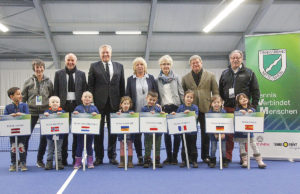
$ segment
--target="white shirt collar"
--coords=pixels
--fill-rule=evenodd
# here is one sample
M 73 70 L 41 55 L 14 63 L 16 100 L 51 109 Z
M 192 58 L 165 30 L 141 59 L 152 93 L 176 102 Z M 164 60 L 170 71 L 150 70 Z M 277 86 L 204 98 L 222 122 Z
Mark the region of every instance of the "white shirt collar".
M 143 76 L 146 78 L 149 78 L 149 75 L 147 73 Z M 136 74 L 133 74 L 133 78 L 137 78 Z

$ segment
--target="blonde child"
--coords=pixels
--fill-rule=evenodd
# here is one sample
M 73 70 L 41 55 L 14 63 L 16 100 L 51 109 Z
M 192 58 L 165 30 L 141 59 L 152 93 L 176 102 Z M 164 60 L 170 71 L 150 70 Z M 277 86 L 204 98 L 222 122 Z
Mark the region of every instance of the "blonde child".
M 147 105 L 142 108 L 141 111 L 142 112 L 150 112 L 154 114 L 155 113 L 163 113 L 160 106 L 156 104 L 156 103 L 158 99 L 158 94 L 159 93 L 150 91 L 150 93 L 149 91 L 146 98 L 147 104 Z M 144 154 L 144 168 L 149 168 L 149 167 L 151 164 L 151 149 L 153 142 L 153 135 L 151 134 L 144 134 L 145 156 Z M 155 137 L 155 157 L 156 155 L 155 161 L 156 167 L 161 168 L 163 167 L 161 163 L 160 162 L 160 154 L 161 138 L 162 134 L 156 134 Z
M 99 112 L 96 106 L 92 105 L 93 100 L 93 96 L 91 92 L 87 91 L 85 92 L 84 92 L 81 99 L 83 104 L 80 105 L 76 107 L 73 113 L 75 114 L 82 113 L 91 113 L 94 117 L 94 115 L 99 114 Z M 78 134 L 77 139 L 77 143 L 75 159 L 74 169 L 79 169 L 81 166 L 82 162 L 82 154 L 84 146 L 84 135 L 82 134 Z M 93 161 L 93 152 L 92 145 L 94 137 L 94 135 L 87 135 L 86 150 L 87 148 L 87 164 L 88 168 L 94 168 Z
M 132 106 L 132 101 L 130 97 L 129 96 L 125 96 L 121 98 L 120 105 L 120 111 L 116 114 L 127 113 L 133 114 L 134 112 L 131 110 L 130 109 Z M 132 163 L 133 155 L 132 143 L 134 140 L 134 135 L 127 134 L 126 136 L 126 140 L 128 148 L 128 168 L 133 168 L 133 161 Z M 125 166 L 124 146 L 124 136 L 125 135 L 122 134 L 118 135 L 118 139 L 120 142 L 120 162 L 118 166 L 120 168 L 124 168 Z
M 50 108 L 44 112 L 45 117 L 46 116 L 48 116 L 51 114 L 58 114 L 65 113 L 65 112 L 60 106 L 60 101 L 59 97 L 55 96 L 51 96 L 49 100 L 49 104 Z M 45 168 L 45 170 L 49 170 L 53 169 L 53 156 L 55 148 L 54 143 L 53 137 L 52 135 L 48 135 L 46 136 L 47 140 L 48 151 L 47 154 L 47 162 Z M 55 165 L 58 165 L 58 170 L 64 169 L 64 165 L 62 163 L 62 153 L 61 155 L 63 140 L 64 135 L 59 135 L 59 139 L 57 141 L 57 156 L 58 164 Z
M 7 92 L 8 96 L 12 101 L 12 103 L 5 106 L 4 115 L 19 116 L 25 114 L 29 114 L 29 109 L 27 104 L 26 103 L 22 103 L 22 95 L 19 87 L 11 87 Z M 27 151 L 24 146 L 27 139 L 27 136 L 18 136 L 18 145 L 15 145 L 15 139 L 14 137 L 10 137 L 11 151 L 11 164 L 9 170 L 10 171 L 16 171 L 16 149 L 20 150 L 19 151 L 20 165 L 21 171 L 26 171 L 28 170 L 26 164 Z
M 210 134 L 211 149 L 210 152 L 210 161 L 208 164 L 208 165 L 210 168 L 214 168 L 216 165 L 216 158 L 217 142 L 219 139 L 219 134 Z M 214 95 L 213 97 L 212 95 L 210 109 L 208 113 L 226 113 L 226 112 L 222 107 L 223 102 L 222 98 L 218 95 Z M 228 167 L 228 162 L 226 158 L 226 145 L 225 134 L 221 134 L 221 142 L 223 167 L 226 168 Z
M 246 168 L 248 164 L 247 153 L 246 149 L 247 137 L 247 133 L 240 132 L 236 132 L 234 135 L 234 140 L 235 142 L 239 142 L 240 150 L 240 155 L 242 159 L 242 168 Z M 236 96 L 236 111 L 242 112 L 243 114 L 255 112 L 255 108 L 251 107 L 249 99 L 247 95 L 243 93 L 241 93 Z M 266 167 L 266 165 L 262 160 L 262 158 L 257 146 L 256 147 L 256 142 L 255 142 L 253 137 L 253 133 L 251 133 L 250 136 L 250 145 L 253 151 L 253 155 L 255 158 L 258 164 L 258 167 L 262 169 Z

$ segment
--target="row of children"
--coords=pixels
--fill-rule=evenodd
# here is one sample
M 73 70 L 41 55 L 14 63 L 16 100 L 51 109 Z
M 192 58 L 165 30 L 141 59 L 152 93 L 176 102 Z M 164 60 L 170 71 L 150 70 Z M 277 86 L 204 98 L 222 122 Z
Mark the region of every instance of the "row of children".
M 8 90 L 8 96 L 12 99 L 12 104 L 7 105 L 4 114 L 15 116 L 23 114 L 29 114 L 28 105 L 22 102 L 22 97 L 20 89 L 16 87 L 14 87 Z M 19 136 L 19 146 L 14 145 L 14 138 L 10 137 L 11 149 L 11 165 L 9 169 L 11 171 L 16 171 L 16 156 L 15 151 L 18 147 L 20 155 L 20 163 L 21 171 L 27 171 L 26 162 L 27 148 L 24 148 L 26 137 Z M 82 113 L 90 113 L 94 115 L 99 114 L 99 112 L 96 106 L 92 105 L 93 99 L 93 95 L 88 91 L 83 93 L 82 98 L 82 104 L 76 107 L 73 113 L 75 114 Z M 190 160 L 194 168 L 198 168 L 197 158 L 198 157 L 196 144 L 197 132 L 186 134 L 187 149 Z M 196 115 L 198 115 L 198 107 L 192 103 L 194 99 L 194 92 L 191 90 L 187 90 L 184 95 L 184 104 L 180 105 L 176 112 L 182 112 L 187 113 L 190 111 L 195 111 Z M 162 113 L 161 107 L 157 104 L 158 96 L 157 92 L 149 92 L 146 97 L 147 105 L 142 108 L 141 112 Z M 240 148 L 240 153 L 242 161 L 242 167 L 247 167 L 247 158 L 246 135 L 242 133 L 235 133 L 235 141 L 239 142 Z M 147 168 L 151 165 L 152 134 L 144 134 L 144 140 L 145 151 L 144 160 L 144 167 Z M 244 94 L 239 94 L 236 98 L 238 106 L 236 110 L 244 113 L 256 111 L 250 106 L 248 97 Z M 74 168 L 77 169 L 81 167 L 84 138 L 84 135 L 78 135 L 75 161 Z M 60 107 L 60 99 L 53 95 L 49 100 L 49 104 L 50 108 L 43 114 L 47 115 L 55 113 L 59 114 L 65 112 Z M 87 164 L 88 168 L 94 168 L 93 161 L 93 151 L 92 147 L 93 139 L 93 135 L 87 135 L 87 142 L 86 146 L 87 152 Z M 53 161 L 54 145 L 51 135 L 47 139 L 48 148 L 47 161 L 45 169 L 49 170 L 53 168 Z M 119 114 L 126 113 L 135 113 L 131 110 L 132 104 L 131 97 L 125 96 L 121 98 Z M 209 112 L 214 112 L 225 113 L 226 111 L 222 107 L 223 102 L 220 96 L 213 96 L 211 102 L 211 108 Z M 211 137 L 211 151 L 210 155 L 211 159 L 208 165 L 213 168 L 216 164 L 217 134 L 213 134 Z M 157 134 L 155 137 L 155 161 L 156 167 L 161 168 L 160 157 L 161 134 Z M 251 145 L 256 159 L 260 168 L 265 168 L 266 166 L 263 162 L 260 154 L 254 141 L 252 133 L 251 138 Z M 127 135 L 128 157 L 128 167 L 131 168 L 133 167 L 132 159 L 133 153 L 132 147 L 133 135 Z M 123 135 L 119 135 L 118 138 L 120 142 L 120 163 L 118 167 L 123 168 L 125 164 L 124 146 Z M 57 142 L 58 152 L 58 169 L 64 169 L 61 160 L 62 134 L 59 139 Z M 225 157 L 226 152 L 225 135 L 222 133 L 222 154 L 224 167 L 228 167 L 228 161 Z M 186 167 L 185 151 L 182 145 L 182 162 L 180 167 Z M 176 114 L 174 111 L 170 114 Z

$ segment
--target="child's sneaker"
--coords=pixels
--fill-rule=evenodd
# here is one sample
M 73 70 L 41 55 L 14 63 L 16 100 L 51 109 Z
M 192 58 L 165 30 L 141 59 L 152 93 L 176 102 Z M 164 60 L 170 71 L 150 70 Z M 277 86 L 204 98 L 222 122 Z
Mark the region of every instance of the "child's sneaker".
M 93 160 L 93 156 L 87 156 L 87 167 L 90 168 L 94 168 Z
M 28 169 L 26 165 L 26 163 L 21 163 L 20 165 L 21 171 L 27 171 Z
M 16 171 L 16 166 L 17 165 L 13 164 L 11 165 L 10 166 L 9 171 L 12 172 Z
M 48 160 L 45 167 L 45 170 L 49 170 L 53 169 L 53 161 L 52 160 Z
M 75 160 L 74 169 L 78 169 L 82 167 L 81 166 L 82 157 L 75 157 Z

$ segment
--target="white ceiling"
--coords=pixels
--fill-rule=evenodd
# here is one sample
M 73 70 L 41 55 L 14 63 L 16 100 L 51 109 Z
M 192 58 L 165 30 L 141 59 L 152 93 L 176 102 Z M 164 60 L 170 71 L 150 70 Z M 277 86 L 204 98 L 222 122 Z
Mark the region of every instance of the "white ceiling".
M 110 1 L 48 0 L 0 0 L 0 22 L 7 25 L 11 31 L 7 33 L 0 32 L 0 60 L 24 60 L 39 57 L 45 60 L 55 61 L 55 54 L 60 61 L 67 52 L 73 52 L 83 60 L 87 59 L 98 58 L 98 49 L 101 44 L 110 44 L 113 48 L 113 57 L 118 58 L 132 58 L 149 54 L 149 59 L 156 59 L 163 54 L 170 54 L 175 58 L 186 59 L 193 54 L 198 54 L 207 59 L 225 59 L 230 51 L 239 47 L 243 50 L 243 45 L 239 43 L 242 38 L 250 32 L 255 34 L 264 33 L 272 33 L 296 31 L 300 31 L 300 0 L 247 0 L 209 34 L 202 33 L 202 29 L 223 5 L 231 1 L 211 0 L 159 0 L 155 1 L 147 0 L 134 0 L 128 1 L 114 0 Z M 143 35 L 114 35 L 115 30 L 141 30 Z M 73 35 L 72 30 L 95 30 L 100 31 L 100 35 Z M 47 23 L 42 22 L 38 6 L 39 1 Z M 50 39 L 46 35 L 45 26 L 49 27 L 50 33 Z M 153 27 L 148 28 L 152 21 Z M 270 7 L 266 5 L 271 2 Z M 151 17 L 151 6 L 153 16 Z

